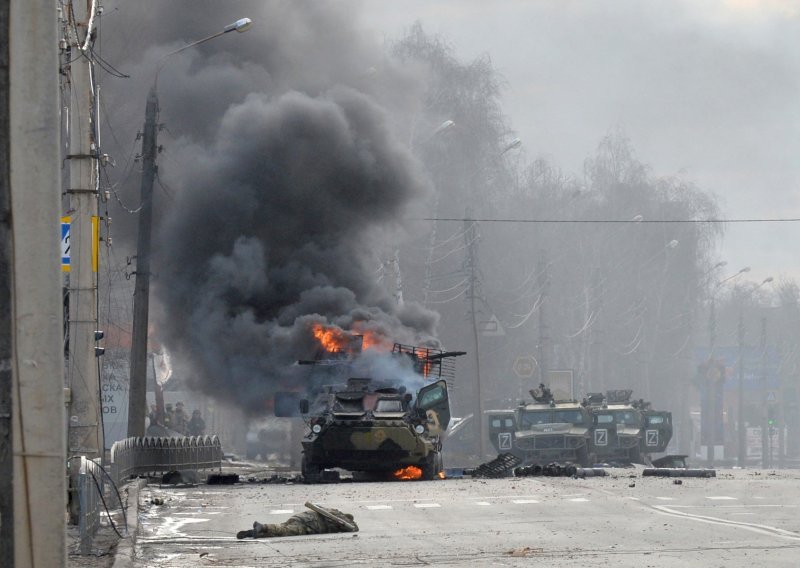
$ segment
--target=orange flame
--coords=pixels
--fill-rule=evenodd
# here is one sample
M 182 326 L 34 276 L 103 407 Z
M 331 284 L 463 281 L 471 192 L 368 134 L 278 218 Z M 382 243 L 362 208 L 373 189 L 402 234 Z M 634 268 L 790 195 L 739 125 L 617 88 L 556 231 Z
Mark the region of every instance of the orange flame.
M 393 478 L 400 480 L 419 480 L 422 476 L 422 469 L 418 467 L 414 466 L 406 466 L 408 467 L 401 468 L 397 470 L 393 473 Z
M 312 329 L 313 335 L 321 344 L 324 349 L 329 352 L 339 352 L 347 350 L 352 346 L 353 337 L 337 327 L 324 326 L 320 324 L 315 324 Z
M 440 479 L 446 479 L 445 472 L 443 471 L 441 471 L 437 473 L 437 478 Z
M 333 353 L 340 352 L 352 353 L 364 349 L 372 349 L 386 351 L 391 350 L 392 344 L 390 340 L 376 332 L 371 330 L 362 330 L 356 324 L 354 331 L 346 331 L 336 326 L 316 323 L 312 327 L 312 333 L 326 351 Z

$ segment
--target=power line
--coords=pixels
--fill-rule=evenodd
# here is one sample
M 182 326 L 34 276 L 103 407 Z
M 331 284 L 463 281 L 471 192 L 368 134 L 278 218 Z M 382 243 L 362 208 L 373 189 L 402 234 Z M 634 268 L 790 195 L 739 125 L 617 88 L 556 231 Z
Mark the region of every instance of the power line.
M 519 219 L 497 218 L 456 218 L 419 218 L 410 220 L 445 222 L 466 222 L 473 221 L 485 223 L 529 223 L 552 224 L 675 224 L 698 224 L 702 223 L 717 224 L 748 223 L 768 223 L 791 222 L 800 222 L 800 218 L 749 218 L 727 219 L 680 219 L 658 220 L 631 220 L 603 219 L 599 220 L 577 219 Z

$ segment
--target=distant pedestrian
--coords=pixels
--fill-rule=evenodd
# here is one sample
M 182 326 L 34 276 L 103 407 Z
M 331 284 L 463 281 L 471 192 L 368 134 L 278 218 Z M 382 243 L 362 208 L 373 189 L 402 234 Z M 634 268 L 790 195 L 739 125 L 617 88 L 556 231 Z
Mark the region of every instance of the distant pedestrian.
M 179 401 L 175 407 L 172 423 L 172 429 L 182 434 L 186 435 L 188 422 L 188 417 L 185 411 L 183 402 Z
M 162 425 L 169 429 L 174 429 L 173 426 L 174 412 L 173 407 L 171 403 L 167 403 L 165 409 L 164 424 Z
M 187 427 L 187 431 L 189 436 L 201 436 L 205 435 L 205 423 L 201 415 L 200 410 L 196 409 L 192 412 L 192 417 L 188 423 Z

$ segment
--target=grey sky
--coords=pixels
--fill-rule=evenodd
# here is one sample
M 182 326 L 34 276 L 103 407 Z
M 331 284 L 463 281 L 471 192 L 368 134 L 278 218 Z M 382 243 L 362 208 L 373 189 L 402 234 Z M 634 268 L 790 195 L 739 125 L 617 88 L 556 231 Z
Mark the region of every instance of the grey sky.
M 362 22 L 366 30 L 391 41 L 418 18 L 428 31 L 441 34 L 452 44 L 459 58 L 468 60 L 487 52 L 507 82 L 502 103 L 510 124 L 522 136 L 528 157 L 545 156 L 570 174 L 580 176 L 583 160 L 593 153 L 602 136 L 616 126 L 625 129 L 641 161 L 650 165 L 655 175 L 679 174 L 718 197 L 725 218 L 800 217 L 800 3 L 775 0 L 652 1 L 624 0 L 604 2 L 495 0 L 489 3 L 475 0 L 369 0 L 362 3 Z M 777 224 L 730 224 L 718 256 L 729 262 L 728 273 L 750 264 L 753 279 L 786 274 L 800 279 L 800 223 Z

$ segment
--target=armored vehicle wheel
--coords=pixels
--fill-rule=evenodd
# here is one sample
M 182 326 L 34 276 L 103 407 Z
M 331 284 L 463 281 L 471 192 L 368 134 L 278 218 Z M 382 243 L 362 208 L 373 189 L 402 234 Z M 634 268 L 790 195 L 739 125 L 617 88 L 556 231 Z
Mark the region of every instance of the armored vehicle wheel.
M 322 472 L 320 467 L 308 463 L 307 455 L 303 455 L 301 466 L 301 473 L 305 484 L 315 484 L 321 482 Z
M 421 480 L 433 480 L 437 478 L 439 472 L 443 470 L 443 465 L 441 453 L 435 451 L 431 456 L 422 466 L 422 471 Z

